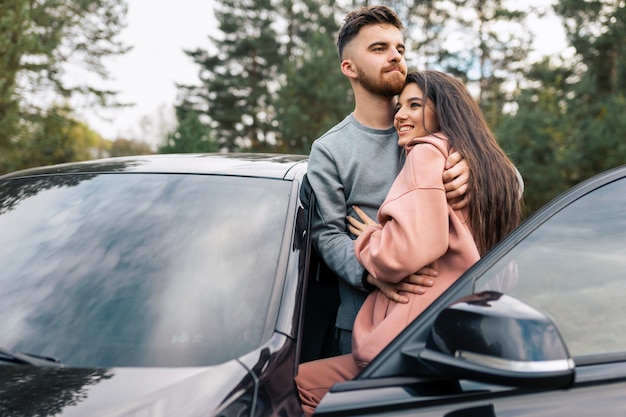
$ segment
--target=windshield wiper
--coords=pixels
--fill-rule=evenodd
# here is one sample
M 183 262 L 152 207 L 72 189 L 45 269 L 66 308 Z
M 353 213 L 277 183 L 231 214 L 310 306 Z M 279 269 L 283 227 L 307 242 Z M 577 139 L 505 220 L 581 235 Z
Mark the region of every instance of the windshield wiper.
M 20 365 L 39 366 L 49 366 L 58 367 L 63 366 L 58 359 L 50 357 L 46 357 L 33 354 L 18 352 L 13 351 L 5 348 L 0 347 L 0 361 L 10 362 L 16 364 Z

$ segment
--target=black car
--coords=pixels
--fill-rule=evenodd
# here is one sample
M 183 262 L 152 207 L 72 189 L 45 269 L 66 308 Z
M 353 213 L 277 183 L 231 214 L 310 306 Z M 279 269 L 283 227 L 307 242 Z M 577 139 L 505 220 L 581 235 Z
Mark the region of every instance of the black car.
M 307 267 L 308 242 L 305 213 L 299 201 L 299 190 L 306 168 L 305 157 L 248 155 L 176 155 L 112 159 L 28 170 L 0 177 L 0 416 L 194 416 L 297 415 L 300 411 L 292 380 L 297 366 L 302 301 Z
M 337 302 L 336 279 L 318 258 L 310 244 L 308 204 L 314 199 L 305 179 L 306 157 L 285 155 L 166 155 L 118 158 L 26 170 L 0 178 L 0 416 L 301 416 L 293 378 L 300 362 L 333 354 L 334 341 L 332 329 Z M 483 258 L 379 355 L 355 380 L 335 385 L 315 413 L 321 416 L 374 415 L 493 416 L 618 414 L 626 405 L 626 334 L 626 308 L 621 298 L 626 292 L 626 166 L 589 180 L 547 205 Z

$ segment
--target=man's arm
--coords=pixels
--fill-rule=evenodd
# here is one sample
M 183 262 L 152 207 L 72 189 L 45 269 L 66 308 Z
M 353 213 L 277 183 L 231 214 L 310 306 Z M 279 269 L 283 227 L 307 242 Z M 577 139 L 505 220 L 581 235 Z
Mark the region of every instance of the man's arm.
M 466 160 L 462 157 L 460 153 L 455 151 L 448 156 L 445 165 L 445 169 L 443 173 L 443 178 L 444 188 L 446 192 L 446 197 L 450 206 L 454 209 L 461 209 L 469 204 L 469 200 L 466 193 L 467 192 L 470 170 Z
M 346 228 L 347 205 L 343 185 L 333 156 L 329 150 L 320 143 L 314 143 L 309 156 L 307 176 L 316 197 L 312 215 L 312 236 L 313 242 L 325 263 L 339 276 L 351 286 L 364 290 L 363 283 L 363 277 L 365 270 L 357 260 L 354 253 L 354 242 Z
M 470 171 L 467 161 L 463 158 L 459 152 L 452 152 L 449 156 L 446 162 L 443 178 L 444 186 L 448 202 L 453 209 L 461 209 L 469 204 L 469 200 L 466 194 Z M 519 198 L 522 199 L 524 188 L 524 181 L 518 169 L 514 166 L 519 183 Z

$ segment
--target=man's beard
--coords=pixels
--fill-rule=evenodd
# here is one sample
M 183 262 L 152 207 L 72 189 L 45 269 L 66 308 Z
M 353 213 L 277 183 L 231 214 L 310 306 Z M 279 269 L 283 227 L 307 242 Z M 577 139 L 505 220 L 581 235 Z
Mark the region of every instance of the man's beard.
M 405 73 L 398 72 L 396 77 L 396 73 L 391 73 L 389 79 L 385 80 L 381 79 L 374 79 L 366 75 L 361 69 L 357 69 L 360 83 L 365 90 L 373 94 L 385 97 L 393 97 L 400 94 L 405 84 Z

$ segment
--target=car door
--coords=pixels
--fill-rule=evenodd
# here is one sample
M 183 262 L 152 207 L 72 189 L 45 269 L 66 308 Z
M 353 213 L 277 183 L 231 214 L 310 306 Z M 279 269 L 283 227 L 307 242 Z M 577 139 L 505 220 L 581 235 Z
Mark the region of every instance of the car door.
M 550 315 L 555 321 L 576 364 L 576 376 L 573 387 L 568 390 L 528 395 L 516 400 L 508 399 L 494 402 L 496 415 L 553 415 L 560 412 L 576 415 L 618 415 L 626 410 L 626 306 L 624 300 L 626 296 L 626 186 L 625 169 L 621 168 L 591 181 L 570 198 L 562 208 L 557 203 L 544 212 L 545 217 L 539 226 L 525 237 L 476 281 L 475 290 L 498 289 Z M 515 279 L 510 282 L 502 282 L 503 274 L 495 271 L 515 269 Z M 513 410 L 524 410 L 524 414 L 513 414 Z
M 548 205 L 523 225 L 469 271 L 448 292 L 420 317 L 354 381 L 336 385 L 318 409 L 320 415 L 435 416 L 545 416 L 578 415 L 608 416 L 621 415 L 626 408 L 626 292 L 626 166 L 596 177 L 575 188 Z M 403 359 L 417 346 L 425 341 L 436 316 L 454 300 L 469 292 L 496 291 L 510 295 L 549 316 L 556 324 L 575 364 L 575 378 L 570 386 L 557 389 L 541 388 L 540 384 L 523 387 L 507 386 L 436 376 L 419 375 L 410 370 L 410 362 Z

